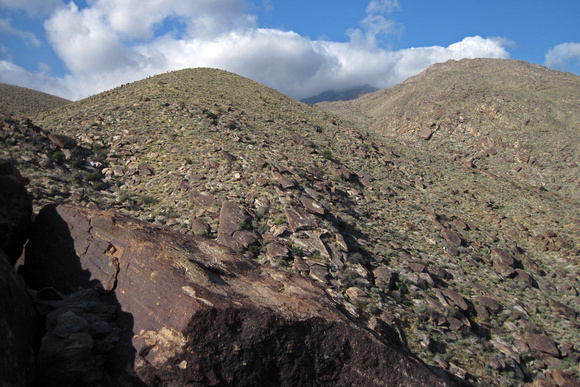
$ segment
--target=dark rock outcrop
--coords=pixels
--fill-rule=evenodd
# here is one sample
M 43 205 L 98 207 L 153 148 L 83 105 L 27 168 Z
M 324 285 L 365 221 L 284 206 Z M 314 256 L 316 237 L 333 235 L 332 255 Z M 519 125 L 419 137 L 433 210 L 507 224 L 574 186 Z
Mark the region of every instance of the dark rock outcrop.
M 26 189 L 27 180 L 21 176 L 20 172 L 9 161 L 0 161 L 0 249 L 3 249 L 9 259 L 10 263 L 14 264 L 21 254 L 23 246 L 26 240 L 32 212 L 32 201 Z
M 25 287 L 8 261 L 7 257 L 0 248 L 0 373 L 0 385 L 17 387 L 24 386 L 31 386 L 35 377 L 35 354 L 39 332 L 38 319 Z
M 31 285 L 37 289 L 51 287 L 66 295 L 92 288 L 109 293 L 110 303 L 118 308 L 115 324 L 105 320 L 103 336 L 115 326 L 122 329 L 119 340 L 108 353 L 102 372 L 122 372 L 129 365 L 146 384 L 202 385 L 445 385 L 443 381 L 418 360 L 410 356 L 395 334 L 379 336 L 351 320 L 320 286 L 307 279 L 255 263 L 210 240 L 166 231 L 136 220 L 110 212 L 63 205 L 45 207 L 38 216 L 30 240 L 23 272 Z M 90 322 L 80 314 L 65 311 L 56 316 L 77 323 L 78 332 L 88 333 L 94 341 Z M 109 369 L 113 363 L 117 370 Z

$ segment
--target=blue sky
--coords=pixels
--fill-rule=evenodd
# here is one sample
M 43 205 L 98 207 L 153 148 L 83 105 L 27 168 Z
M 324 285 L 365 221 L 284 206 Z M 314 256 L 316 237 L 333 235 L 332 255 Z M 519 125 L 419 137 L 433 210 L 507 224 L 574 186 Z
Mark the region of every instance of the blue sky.
M 561 70 L 580 74 L 580 1 L 430 0 L 160 0 L 0 0 L 0 81 L 44 91 L 74 100 L 155 74 L 190 67 L 213 67 L 228 70 L 253 79 L 299 99 L 328 90 L 341 90 L 365 84 L 380 88 L 392 86 L 436 63 L 452 59 L 487 57 L 519 59 Z

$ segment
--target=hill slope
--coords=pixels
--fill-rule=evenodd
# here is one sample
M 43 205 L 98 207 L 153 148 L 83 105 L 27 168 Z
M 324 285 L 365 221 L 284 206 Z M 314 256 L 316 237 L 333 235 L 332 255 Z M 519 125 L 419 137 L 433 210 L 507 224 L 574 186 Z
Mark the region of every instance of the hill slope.
M 464 160 L 468 160 L 478 167 L 503 176 L 517 184 L 524 183 L 547 189 L 580 200 L 580 90 L 580 77 L 519 61 L 494 59 L 474 59 L 448 62 L 434 65 L 425 71 L 392 88 L 381 90 L 352 101 L 320 104 L 322 108 L 363 122 L 379 133 L 400 139 L 424 148 Z
M 57 107 L 65 105 L 71 102 L 71 101 L 52 95 L 37 91 L 17 86 L 0 83 L 0 115 L 10 116 L 13 115 L 20 115 L 29 116 L 44 111 L 50 110 Z
M 109 208 L 182 232 L 203 235 L 243 252 L 250 258 L 304 275 L 326 285 L 329 293 L 357 320 L 380 335 L 384 322 L 394 326 L 413 351 L 431 366 L 439 367 L 470 383 L 506 385 L 520 384 L 568 368 L 573 378 L 580 340 L 578 336 L 578 276 L 580 223 L 577 202 L 530 185 L 516 186 L 502 176 L 475 168 L 466 168 L 433 151 L 427 158 L 420 148 L 415 149 L 231 73 L 208 69 L 194 69 L 165 74 L 127 85 L 34 117 L 32 122 L 4 122 L 0 157 L 13 159 L 30 182 L 37 209 L 49 202 L 69 202 Z

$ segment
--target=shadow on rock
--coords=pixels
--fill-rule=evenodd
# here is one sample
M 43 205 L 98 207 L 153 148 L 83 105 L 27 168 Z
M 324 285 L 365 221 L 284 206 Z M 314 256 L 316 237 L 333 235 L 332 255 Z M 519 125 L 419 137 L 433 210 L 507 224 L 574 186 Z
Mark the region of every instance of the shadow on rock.
M 118 264 L 108 248 L 98 243 L 86 243 L 91 226 L 81 217 L 77 217 L 77 222 L 65 221 L 58 212 L 57 207 L 52 205 L 44 208 L 36 217 L 25 253 L 25 262 L 20 271 L 29 286 L 35 291 L 34 304 L 45 321 L 45 333 L 41 341 L 37 361 L 37 385 L 50 386 L 145 385 L 133 373 L 135 351 L 131 343 L 133 335 L 133 318 L 131 314 L 122 310 L 115 293 Z M 93 271 L 106 273 L 104 281 L 93 275 Z

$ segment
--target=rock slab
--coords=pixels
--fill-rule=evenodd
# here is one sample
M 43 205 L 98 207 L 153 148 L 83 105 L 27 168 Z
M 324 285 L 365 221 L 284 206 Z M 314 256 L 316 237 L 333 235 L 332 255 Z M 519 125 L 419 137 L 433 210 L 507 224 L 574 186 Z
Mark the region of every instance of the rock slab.
M 256 263 L 211 240 L 161 230 L 149 224 L 110 212 L 64 205 L 47 207 L 38 215 L 27 253 L 24 273 L 34 288 L 53 287 L 66 294 L 86 288 L 108 289 L 112 303 L 118 307 L 117 326 L 124 328 L 124 335 L 108 355 L 111 360 L 105 364 L 129 364 L 141 381 L 148 385 L 378 385 L 438 386 L 446 383 L 408 352 L 394 335 L 376 335 L 356 324 L 345 314 L 320 286 L 308 279 Z

